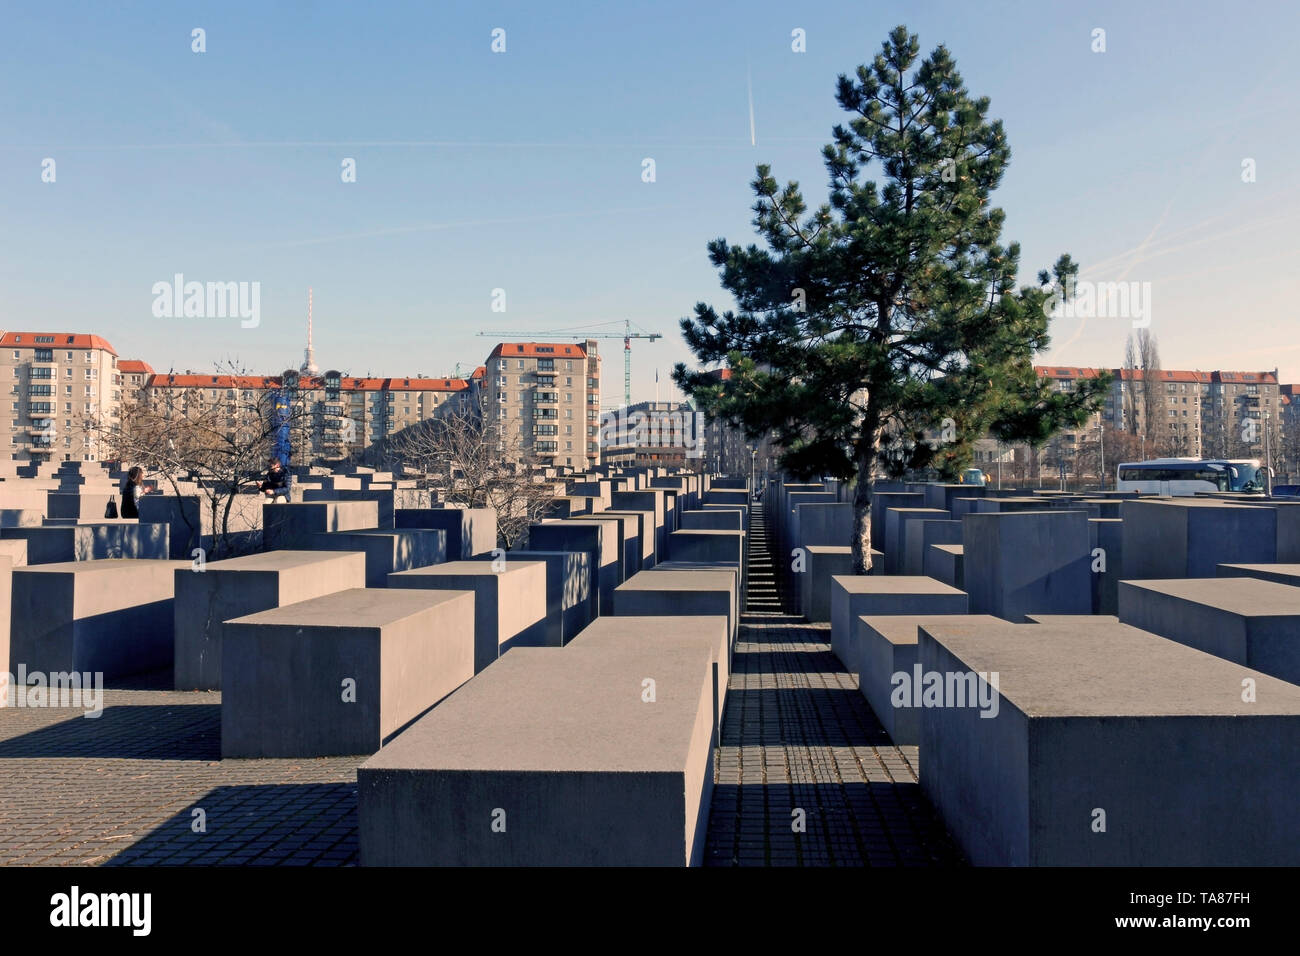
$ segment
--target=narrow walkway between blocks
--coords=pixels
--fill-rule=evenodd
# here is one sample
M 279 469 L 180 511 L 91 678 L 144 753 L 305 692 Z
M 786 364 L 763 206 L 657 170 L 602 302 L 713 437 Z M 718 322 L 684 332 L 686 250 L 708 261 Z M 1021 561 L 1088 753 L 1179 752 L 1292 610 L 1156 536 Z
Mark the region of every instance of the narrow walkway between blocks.
M 721 742 L 716 755 L 715 780 L 705 858 L 706 865 L 923 866 L 962 864 L 962 857 L 920 789 L 917 774 L 917 747 L 895 747 L 858 690 L 857 676 L 847 673 L 831 650 L 829 626 L 806 624 L 801 617 L 785 614 L 781 582 L 769 551 L 766 525 L 759 509 L 753 510 L 749 537 L 749 586 L 735 651 Z

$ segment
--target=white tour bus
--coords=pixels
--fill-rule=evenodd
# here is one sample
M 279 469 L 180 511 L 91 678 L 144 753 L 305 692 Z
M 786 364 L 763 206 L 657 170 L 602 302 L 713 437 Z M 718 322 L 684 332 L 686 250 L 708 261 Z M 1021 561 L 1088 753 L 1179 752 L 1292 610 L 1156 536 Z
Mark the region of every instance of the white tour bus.
M 1133 463 L 1121 463 L 1117 469 L 1117 491 L 1138 491 L 1146 494 L 1188 496 L 1201 492 L 1224 492 L 1263 493 L 1265 476 L 1259 459 L 1244 460 L 1165 458 Z

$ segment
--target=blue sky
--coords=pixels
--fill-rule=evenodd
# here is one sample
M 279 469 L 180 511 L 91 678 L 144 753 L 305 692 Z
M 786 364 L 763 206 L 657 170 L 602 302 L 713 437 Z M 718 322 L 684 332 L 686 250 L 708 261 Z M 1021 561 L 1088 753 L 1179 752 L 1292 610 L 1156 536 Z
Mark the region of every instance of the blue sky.
M 1023 282 L 1069 251 L 1090 280 L 1151 282 L 1151 320 L 1167 368 L 1281 369 L 1284 382 L 1300 380 L 1294 225 L 1300 211 L 1296 4 L 1159 3 L 580 3 L 5 3 L 0 6 L 0 328 L 101 333 L 126 357 L 144 358 L 157 368 L 206 370 L 227 357 L 261 373 L 301 362 L 308 286 L 314 289 L 317 363 L 356 374 L 437 375 L 480 364 L 497 339 L 475 336 L 484 329 L 527 340 L 541 331 L 631 321 L 666 338 L 633 346 L 633 398 L 651 397 L 656 367 L 667 398 L 672 363 L 689 358 L 676 324 L 700 299 L 727 306 L 704 250 L 714 236 L 750 243 L 753 166 L 770 162 L 778 179 L 798 179 L 811 206 L 826 195 L 819 150 L 842 115 L 832 98 L 836 76 L 871 58 L 897 22 L 919 33 L 923 52 L 946 43 L 973 94 L 989 96 L 1009 135 L 1013 160 L 994 201 L 1008 212 L 1004 238 L 1022 242 Z M 152 286 L 179 273 L 188 280 L 261 282 L 261 324 L 245 329 L 236 318 L 154 318 Z M 1046 364 L 1120 364 L 1128 320 L 1056 320 Z M 604 339 L 606 400 L 621 392 L 621 341 Z M 356 159 L 357 182 L 340 182 L 343 159 Z M 191 52 L 192 28 L 206 30 L 206 53 Z M 491 52 L 492 29 L 506 30 L 506 53 Z M 1242 159 L 1256 160 L 1256 182 L 1241 182 Z M 1106 53 L 1093 53 L 1091 31 L 1106 29 Z M 793 29 L 806 31 L 807 53 L 791 51 Z M 656 182 L 641 181 L 643 158 L 656 160 Z M 56 182 L 41 182 L 43 159 L 56 160 Z M 506 312 L 491 311 L 493 289 L 505 289 Z M 752 85 L 755 145 L 750 144 L 748 76 Z

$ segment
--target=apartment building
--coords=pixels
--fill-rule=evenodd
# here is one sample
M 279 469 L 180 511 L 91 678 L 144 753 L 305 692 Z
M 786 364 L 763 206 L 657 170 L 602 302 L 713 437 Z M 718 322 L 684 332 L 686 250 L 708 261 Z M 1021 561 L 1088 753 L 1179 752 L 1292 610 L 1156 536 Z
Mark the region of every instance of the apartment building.
M 11 461 L 98 461 L 104 454 L 100 431 L 117 422 L 123 392 L 116 351 L 108 341 L 96 335 L 76 333 L 26 332 L 2 332 L 0 342 L 0 384 L 7 384 L 9 393 L 0 427 L 8 432 Z
M 596 340 L 589 339 L 582 343 L 498 343 L 485 361 L 480 401 L 485 421 L 496 421 L 504 431 L 501 448 L 517 446 L 523 455 L 548 465 L 567 466 L 580 470 L 600 463 L 600 359 Z
M 1111 369 L 1112 385 L 1101 410 L 1082 428 L 1064 431 L 1053 438 L 1048 456 L 1063 460 L 1081 454 L 1085 444 L 1098 442 L 1102 427 L 1138 436 L 1144 457 L 1234 458 L 1263 456 L 1264 431 L 1267 426 L 1272 452 L 1276 452 L 1283 429 L 1283 407 L 1276 371 L 1158 370 L 1149 382 L 1141 369 Z M 1051 380 L 1058 391 L 1072 391 L 1078 379 L 1096 378 L 1100 370 L 1093 367 L 1036 367 L 1039 376 Z
M 705 452 L 705 428 L 702 417 L 685 403 L 665 401 L 644 401 L 614 410 L 607 410 L 601 416 L 601 459 L 603 463 L 619 466 L 665 466 L 700 470 Z
M 288 429 L 287 439 L 292 464 L 306 465 L 318 461 L 339 460 L 362 453 L 409 426 L 435 417 L 453 407 L 467 407 L 464 397 L 471 391 L 471 383 L 463 379 L 351 377 L 332 369 L 319 376 L 306 376 L 291 368 L 278 376 L 235 376 L 214 374 L 174 373 L 149 375 L 144 390 L 147 399 L 156 409 L 169 408 L 191 417 L 218 406 L 232 432 L 241 417 L 258 416 L 268 423 L 276 413 L 277 403 Z

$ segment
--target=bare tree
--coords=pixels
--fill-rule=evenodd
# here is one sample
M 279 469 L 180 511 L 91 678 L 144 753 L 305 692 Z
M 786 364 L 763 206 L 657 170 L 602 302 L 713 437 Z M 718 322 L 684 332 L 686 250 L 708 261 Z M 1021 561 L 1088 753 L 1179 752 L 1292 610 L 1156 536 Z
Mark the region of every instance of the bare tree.
M 1171 454 L 1167 416 L 1167 402 L 1157 338 L 1144 328 L 1129 336 L 1126 342 L 1124 369 L 1126 382 L 1123 399 L 1125 424 L 1130 434 L 1145 437 L 1146 458 L 1153 458 Z
M 506 550 L 513 549 L 525 539 L 529 526 L 543 518 L 553 498 L 553 489 L 536 470 L 534 458 L 524 449 L 521 433 L 486 419 L 475 407 L 450 407 L 440 416 L 405 428 L 388 440 L 390 459 L 417 473 L 422 486 L 440 490 L 445 502 L 472 508 L 489 507 L 496 509 L 498 534 Z
M 125 465 L 137 464 L 171 488 L 179 498 L 196 492 L 214 536 L 213 558 L 227 557 L 244 549 L 238 532 L 260 526 L 261 497 L 255 488 L 274 449 L 277 436 L 283 428 L 293 429 L 304 408 L 286 397 L 275 379 L 251 376 L 234 362 L 219 363 L 209 382 L 181 386 L 168 387 L 165 379 L 146 402 L 124 402 L 118 424 L 101 417 L 87 422 L 87 428 L 97 432 L 113 457 Z M 195 542 L 200 534 L 182 507 L 181 514 Z

